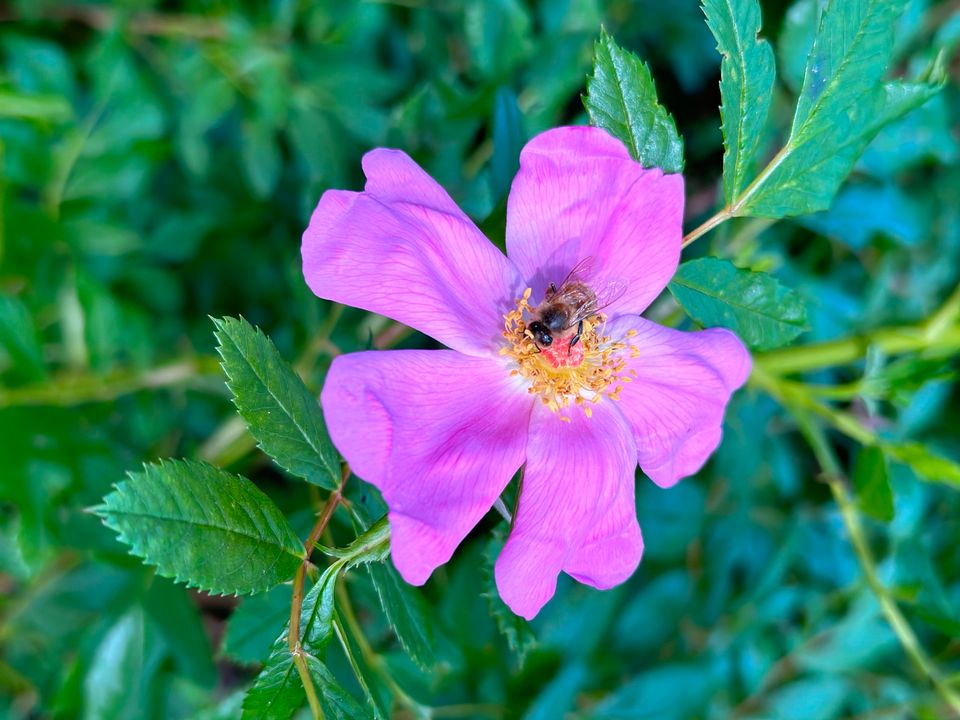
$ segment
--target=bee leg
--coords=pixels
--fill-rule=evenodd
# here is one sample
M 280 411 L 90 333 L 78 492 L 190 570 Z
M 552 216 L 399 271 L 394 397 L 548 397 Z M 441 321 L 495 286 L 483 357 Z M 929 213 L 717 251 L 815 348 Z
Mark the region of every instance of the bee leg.
M 582 335 L 584 328 L 584 323 L 582 319 L 578 324 L 577 331 L 576 335 L 572 338 L 569 344 L 568 351 L 568 356 L 572 349 L 579 341 Z
M 548 290 L 549 296 L 551 296 L 556 295 L 557 291 L 557 289 L 556 285 L 552 282 L 550 283 L 549 284 Z

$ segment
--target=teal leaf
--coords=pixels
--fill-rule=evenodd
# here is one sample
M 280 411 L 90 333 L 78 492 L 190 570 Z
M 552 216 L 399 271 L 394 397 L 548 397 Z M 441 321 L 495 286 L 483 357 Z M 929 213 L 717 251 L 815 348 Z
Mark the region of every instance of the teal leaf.
M 806 66 L 803 83 L 788 141 L 732 207 L 733 214 L 776 218 L 827 209 L 840 186 L 867 145 L 882 128 L 924 102 L 940 89 L 939 77 L 928 83 L 881 82 L 892 57 L 895 21 L 902 11 L 905 0 L 831 0 L 824 11 Z
M 658 102 L 655 86 L 648 67 L 633 54 L 620 48 L 606 31 L 602 30 L 595 46 L 594 72 L 587 82 L 587 95 L 582 98 L 592 124 L 605 130 L 625 144 L 633 157 L 645 167 L 660 167 L 666 173 L 677 173 L 683 170 L 683 145 L 671 116 Z
M 893 494 L 890 483 L 886 458 L 880 448 L 867 446 L 861 449 L 854 465 L 852 477 L 857 505 L 861 511 L 883 522 L 890 522 L 894 516 Z
M 805 303 L 798 293 L 782 286 L 770 275 L 738 268 L 728 261 L 715 258 L 702 258 L 683 263 L 668 286 L 671 293 L 692 319 L 704 327 L 724 327 L 732 330 L 753 350 L 766 350 L 786 345 L 808 328 Z
M 214 320 L 222 363 L 238 410 L 262 449 L 282 467 L 293 474 L 328 490 L 336 489 L 340 481 L 340 464 L 329 438 L 318 401 L 283 358 L 270 339 L 243 319 L 226 318 Z
M 497 202 L 508 194 L 513 178 L 519 168 L 519 157 L 524 141 L 523 122 L 516 95 L 508 87 L 501 87 L 497 92 L 494 102 L 494 108 L 492 128 L 493 142 L 493 153 L 490 164 L 490 178 L 491 196 Z
M 728 204 L 732 204 L 747 185 L 764 127 L 772 97 L 775 75 L 775 64 L 773 50 L 768 42 L 758 38 L 761 26 L 761 14 L 757 0 L 704 0 L 703 7 L 709 27 L 717 41 L 717 48 L 722 55 L 720 88 L 722 100 L 721 113 L 725 149 L 723 167 L 724 194 Z
M 902 443 L 885 443 L 880 446 L 886 455 L 892 460 L 908 465 L 917 475 L 926 480 L 945 484 L 960 488 L 960 463 L 936 453 L 925 445 L 918 442 L 906 442 Z
M 133 473 L 94 509 L 131 549 L 131 553 L 157 567 L 159 574 L 215 594 L 242 594 L 262 592 L 291 579 L 304 556 L 303 545 L 273 502 L 249 480 L 204 463 L 188 460 L 173 460 L 145 466 L 143 472 Z
M 419 591 L 404 582 L 390 562 L 372 563 L 367 566 L 382 607 L 401 645 L 413 661 L 425 671 L 430 671 L 436 664 L 434 637 L 434 630 L 428 607 Z
M 248 183 L 255 197 L 262 200 L 268 198 L 273 192 L 279 181 L 282 168 L 282 157 L 274 127 L 264 119 L 258 118 L 250 121 L 245 121 L 242 126 L 243 138 L 240 148 L 241 159 Z

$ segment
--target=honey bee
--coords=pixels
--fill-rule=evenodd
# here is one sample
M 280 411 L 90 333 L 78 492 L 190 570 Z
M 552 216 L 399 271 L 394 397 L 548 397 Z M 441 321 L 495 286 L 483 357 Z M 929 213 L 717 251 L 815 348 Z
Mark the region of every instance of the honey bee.
M 532 311 L 533 319 L 527 326 L 527 332 L 540 349 L 547 348 L 568 340 L 567 350 L 568 354 L 581 339 L 585 321 L 596 315 L 622 292 L 617 284 L 609 284 L 600 296 L 582 279 L 592 266 L 592 258 L 587 258 L 576 265 L 558 287 L 554 283 L 550 283 L 541 302 Z

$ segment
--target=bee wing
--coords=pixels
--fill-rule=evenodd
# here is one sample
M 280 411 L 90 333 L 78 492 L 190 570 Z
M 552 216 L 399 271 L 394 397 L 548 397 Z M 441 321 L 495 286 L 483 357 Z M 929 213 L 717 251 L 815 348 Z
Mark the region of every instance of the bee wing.
M 625 294 L 628 286 L 626 282 L 622 280 L 612 280 L 607 282 L 600 287 L 596 288 L 595 291 L 597 298 L 597 305 L 596 312 L 599 312 L 618 300 Z

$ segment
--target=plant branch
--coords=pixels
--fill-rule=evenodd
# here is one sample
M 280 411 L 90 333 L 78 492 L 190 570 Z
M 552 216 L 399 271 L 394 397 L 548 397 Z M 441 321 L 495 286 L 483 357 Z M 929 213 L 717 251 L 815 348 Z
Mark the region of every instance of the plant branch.
M 300 629 L 305 580 L 312 552 L 322 534 L 327 527 L 337 507 L 342 500 L 343 486 L 350 473 L 348 465 L 344 464 L 341 484 L 330 496 L 323 510 L 305 542 L 305 556 L 294 578 L 288 634 L 288 646 L 305 691 L 313 718 L 319 720 L 323 715 L 302 649 Z

